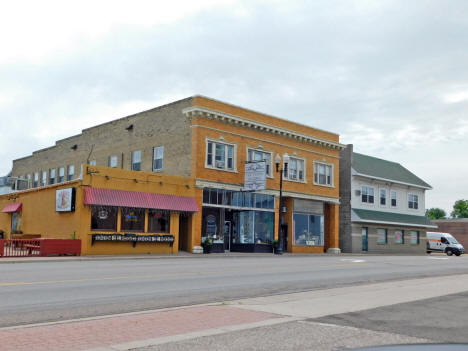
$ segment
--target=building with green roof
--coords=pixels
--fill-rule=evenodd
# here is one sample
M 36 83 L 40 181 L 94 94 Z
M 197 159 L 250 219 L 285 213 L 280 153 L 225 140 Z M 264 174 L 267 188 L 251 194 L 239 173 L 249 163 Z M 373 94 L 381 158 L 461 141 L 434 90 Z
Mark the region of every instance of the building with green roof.
M 437 228 L 425 215 L 425 190 L 432 190 L 431 186 L 399 163 L 353 152 L 353 145 L 348 145 L 340 154 L 340 247 L 343 252 L 395 253 L 422 254 L 426 253 L 426 231 Z

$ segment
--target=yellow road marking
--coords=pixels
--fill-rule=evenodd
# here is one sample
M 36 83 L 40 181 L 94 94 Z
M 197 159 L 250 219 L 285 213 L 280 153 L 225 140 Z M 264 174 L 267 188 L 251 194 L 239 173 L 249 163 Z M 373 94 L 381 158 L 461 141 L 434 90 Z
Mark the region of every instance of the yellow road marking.
M 104 280 L 109 281 L 131 279 L 145 279 L 169 277 L 180 277 L 185 276 L 219 274 L 245 272 L 247 269 L 230 269 L 232 270 L 210 271 L 192 272 L 176 273 L 141 275 L 132 275 L 109 277 L 90 278 L 74 279 L 53 280 L 45 281 L 39 281 L 25 282 L 21 281 L 17 282 L 6 282 L 0 283 L 0 287 L 18 286 L 37 285 L 68 283 L 78 283 L 94 281 L 100 281 Z M 349 263 L 345 264 L 341 264 L 317 266 L 314 268 L 341 267 L 346 267 L 353 268 L 351 267 L 371 265 L 370 263 Z M 262 270 L 279 271 L 277 267 L 267 267 Z M 279 268 L 284 272 L 288 270 Z M 301 271 L 304 272 L 309 270 L 306 269 Z

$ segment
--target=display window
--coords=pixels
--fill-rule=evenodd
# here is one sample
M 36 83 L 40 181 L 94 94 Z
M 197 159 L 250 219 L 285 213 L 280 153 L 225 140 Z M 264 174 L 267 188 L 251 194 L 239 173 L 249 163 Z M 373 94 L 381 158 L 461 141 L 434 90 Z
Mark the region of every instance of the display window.
M 320 215 L 311 214 L 293 213 L 293 245 L 300 246 L 324 246 L 324 216 Z
M 131 231 L 142 232 L 144 231 L 145 217 L 145 209 L 133 208 L 121 208 L 121 231 Z
M 148 232 L 155 233 L 170 233 L 170 212 L 157 210 L 148 210 Z
M 91 229 L 96 230 L 117 231 L 117 218 L 118 208 L 109 206 L 92 206 L 91 213 Z

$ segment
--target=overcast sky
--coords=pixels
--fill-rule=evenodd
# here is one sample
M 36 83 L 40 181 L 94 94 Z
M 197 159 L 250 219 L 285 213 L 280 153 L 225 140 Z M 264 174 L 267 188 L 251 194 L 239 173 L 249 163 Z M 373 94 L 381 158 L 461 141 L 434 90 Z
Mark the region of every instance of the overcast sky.
M 0 14 L 0 175 L 6 175 L 11 169 L 13 159 L 29 155 L 35 150 L 53 145 L 55 140 L 80 133 L 82 129 L 192 95 L 200 94 L 305 124 L 339 133 L 341 142 L 355 144 L 355 151 L 399 162 L 433 186 L 433 190 L 427 192 L 426 207 L 441 207 L 449 211 L 456 199 L 468 198 L 468 0 L 378 1 L 374 0 L 254 1 L 205 0 L 191 1 L 75 1 L 43 1 L 4 2 Z

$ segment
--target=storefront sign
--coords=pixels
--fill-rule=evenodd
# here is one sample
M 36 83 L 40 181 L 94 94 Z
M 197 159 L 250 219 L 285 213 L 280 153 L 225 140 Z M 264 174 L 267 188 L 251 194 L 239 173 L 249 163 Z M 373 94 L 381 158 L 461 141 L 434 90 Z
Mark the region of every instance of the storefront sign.
M 135 243 L 140 242 L 161 243 L 159 242 L 168 243 L 174 243 L 174 235 L 147 235 L 125 234 L 92 234 L 92 243 L 100 241 L 101 242 L 105 241 L 118 242 L 130 242 Z
M 56 212 L 70 212 L 75 210 L 75 188 L 66 188 L 64 189 L 57 189 L 56 192 Z
M 264 160 L 259 162 L 251 162 L 245 164 L 245 181 L 244 190 L 247 191 L 264 190 L 266 187 L 266 163 Z

